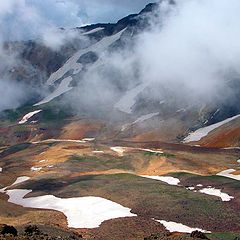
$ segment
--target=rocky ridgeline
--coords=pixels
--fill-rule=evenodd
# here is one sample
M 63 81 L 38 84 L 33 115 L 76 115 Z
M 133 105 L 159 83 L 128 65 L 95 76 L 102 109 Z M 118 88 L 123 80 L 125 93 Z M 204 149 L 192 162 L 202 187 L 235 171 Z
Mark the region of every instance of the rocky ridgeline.
M 56 234 L 52 229 L 51 235 L 44 232 L 44 231 L 40 230 L 38 226 L 34 225 L 27 225 L 24 229 L 23 233 L 18 233 L 17 229 L 15 227 L 3 224 L 0 224 L 0 240 L 36 240 L 40 239 L 45 240 L 75 240 L 86 239 L 81 236 L 83 235 L 78 235 L 71 233 L 70 232 L 67 236 L 63 236 L 60 234 Z M 203 233 L 199 231 L 194 231 L 190 234 L 172 233 L 168 232 L 164 232 L 156 234 L 152 234 L 151 236 L 143 238 L 145 239 L 143 240 L 191 240 L 198 239 L 213 240 L 213 238 L 210 238 Z M 92 238 L 87 240 L 96 239 L 100 239 L 96 237 L 98 236 L 93 236 Z M 236 237 L 238 238 L 232 239 L 233 240 L 240 240 L 240 238 Z M 111 239 L 114 239 L 114 235 L 113 238 Z M 214 240 L 216 239 L 215 237 Z
M 0 225 L 0 240 L 33 240 L 37 239 L 48 240 L 76 240 L 83 239 L 81 235 L 71 234 L 70 234 L 67 236 L 63 236 L 59 235 L 55 236 L 54 232 L 50 235 L 46 233 L 45 233 L 38 228 L 38 226 L 34 225 L 29 225 L 24 228 L 24 232 L 22 233 L 18 233 L 17 229 L 15 227 L 3 224 L 4 225 Z

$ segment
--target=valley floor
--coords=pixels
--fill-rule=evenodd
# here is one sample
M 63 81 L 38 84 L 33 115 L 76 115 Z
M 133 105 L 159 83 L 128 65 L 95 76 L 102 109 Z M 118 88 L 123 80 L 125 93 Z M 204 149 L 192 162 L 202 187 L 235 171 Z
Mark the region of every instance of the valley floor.
M 16 226 L 20 226 L 31 223 L 53 226 L 58 226 L 64 229 L 73 228 L 87 238 L 102 239 L 142 239 L 154 233 L 159 233 L 164 231 L 190 233 L 197 229 L 207 233 L 229 232 L 236 233 L 240 232 L 240 204 L 238 172 L 239 168 L 238 158 L 240 151 L 236 150 L 210 149 L 202 147 L 194 147 L 178 144 L 169 144 L 158 142 L 102 141 L 91 139 L 82 139 L 81 141 L 53 140 L 21 144 L 6 148 L 1 153 L 0 167 L 1 165 L 0 182 L 2 189 L 0 195 L 0 222 Z M 217 176 L 222 170 L 236 169 L 232 174 L 236 179 L 226 176 Z

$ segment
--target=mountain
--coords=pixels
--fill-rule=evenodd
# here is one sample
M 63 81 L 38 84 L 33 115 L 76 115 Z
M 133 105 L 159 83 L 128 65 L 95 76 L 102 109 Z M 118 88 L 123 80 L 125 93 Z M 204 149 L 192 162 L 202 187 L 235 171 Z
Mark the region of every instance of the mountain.
M 232 71 L 225 74 L 224 88 L 216 89 L 217 94 L 213 97 L 197 96 L 183 89 L 181 82 L 168 80 L 149 80 L 152 76 L 151 67 L 147 63 L 139 64 L 139 57 L 145 50 L 140 47 L 144 37 L 153 31 L 153 23 L 158 22 L 159 32 L 164 28 L 163 16 L 166 12 L 163 4 L 168 3 L 169 10 L 176 7 L 175 1 L 159 1 L 161 2 L 148 4 L 140 13 L 127 16 L 116 23 L 102 23 L 71 29 L 75 35 L 57 50 L 44 45 L 38 40 L 5 43 L 5 50 L 8 55 L 13 55 L 17 60 L 14 65 L 5 66 L 2 76 L 7 76 L 9 81 L 18 82 L 32 90 L 20 107 L 5 110 L 0 113 L 0 223 L 12 225 L 20 231 L 19 237 L 24 236 L 23 228 L 31 224 L 36 225 L 50 236 L 58 234 L 68 236 L 73 230 L 75 238 L 92 239 L 191 239 L 205 237 L 205 239 L 233 239 L 239 235 L 240 230 L 239 205 L 239 175 L 240 134 L 239 77 Z M 142 67 L 146 67 L 142 78 Z M 136 48 L 141 52 L 136 56 Z

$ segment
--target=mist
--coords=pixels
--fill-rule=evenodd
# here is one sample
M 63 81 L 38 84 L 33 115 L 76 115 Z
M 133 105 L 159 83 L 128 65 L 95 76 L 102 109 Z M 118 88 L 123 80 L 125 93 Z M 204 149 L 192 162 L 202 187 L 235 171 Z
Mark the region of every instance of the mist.
M 166 92 L 171 93 L 172 97 L 177 99 L 176 102 L 183 102 L 188 105 L 201 104 L 215 104 L 226 101 L 235 90 L 229 82 L 233 79 L 239 82 L 240 60 L 240 29 L 238 25 L 240 18 L 239 14 L 240 4 L 239 0 L 232 0 L 231 3 L 227 0 L 180 0 L 173 4 L 169 4 L 169 1 L 162 1 L 159 7 L 157 16 L 149 15 L 151 27 L 138 35 L 134 40 L 134 48 L 126 48 L 104 55 L 104 63 L 100 68 L 90 69 L 81 81 L 79 88 L 71 97 L 71 102 L 76 108 L 85 105 L 86 109 L 96 111 L 105 106 L 109 109 L 111 104 L 115 103 L 124 95 L 126 91 L 141 84 L 146 84 L 145 90 L 141 93 L 141 97 L 150 100 L 161 101 L 166 96 Z
M 140 60 L 142 81 L 159 81 L 164 84 L 172 87 L 177 86 L 176 90 L 191 97 L 197 97 L 212 98 L 216 97 L 221 89 L 226 88 L 227 78 L 232 73 L 239 74 L 240 66 L 240 44 L 239 40 L 240 36 L 240 30 L 238 26 L 239 18 L 238 10 L 240 9 L 240 2 L 236 0 L 230 2 L 226 0 L 197 1 L 183 0 L 177 2 L 177 6 L 174 8 L 170 5 L 170 11 L 166 11 L 166 15 L 160 28 L 156 25 L 152 27 L 152 30 L 141 35 L 136 50 L 136 54 Z M 183 93 L 179 86 L 185 90 Z
M 167 91 L 179 103 L 183 102 L 192 105 L 199 103 L 203 105 L 227 100 L 235 90 L 229 82 L 233 79 L 239 82 L 240 66 L 240 29 L 238 25 L 239 20 L 240 1 L 232 0 L 231 3 L 227 0 L 175 0 L 176 4 L 172 4 L 173 1 L 162 0 L 156 14 L 149 15 L 150 27 L 130 40 L 125 40 L 129 43 L 124 48 L 113 51 L 101 53 L 97 65 L 88 66 L 86 73 L 74 77 L 77 87 L 64 97 L 64 101 L 70 103 L 76 111 L 111 111 L 115 104 L 125 95 L 127 91 L 141 85 L 145 86 L 140 97 L 149 101 L 162 101 L 166 96 Z M 76 32 L 70 29 L 63 30 L 56 27 L 57 20 L 70 12 L 74 13 L 70 17 L 61 22 L 65 27 L 74 23 L 81 25 L 85 20 L 79 17 L 79 3 L 75 1 L 65 1 L 59 5 L 56 11 L 50 19 L 47 17 L 49 12 L 42 11 L 46 6 L 43 1 L 37 8 L 33 5 L 27 5 L 25 1 L 9 1 L 16 5 L 6 6 L 1 10 L 5 15 L 15 12 L 16 6 L 20 6 L 23 13 L 28 13 L 24 18 L 19 20 L 17 16 L 11 20 L 23 22 L 33 16 L 28 26 L 37 29 L 38 41 L 56 52 L 71 39 L 76 37 Z M 16 100 L 11 98 L 11 95 L 15 97 L 14 91 L 7 96 L 5 106 L 19 104 L 22 87 L 18 84 L 8 89 L 16 89 Z M 22 34 L 27 32 L 31 28 L 26 27 L 26 32 L 19 30 L 9 38 L 21 39 Z M 7 80 L 0 80 L 3 87 Z M 108 4 L 116 6 L 113 0 Z M 124 2 L 124 6 L 133 7 Z M 51 0 L 52 7 L 56 3 Z M 95 0 L 89 6 L 96 4 Z

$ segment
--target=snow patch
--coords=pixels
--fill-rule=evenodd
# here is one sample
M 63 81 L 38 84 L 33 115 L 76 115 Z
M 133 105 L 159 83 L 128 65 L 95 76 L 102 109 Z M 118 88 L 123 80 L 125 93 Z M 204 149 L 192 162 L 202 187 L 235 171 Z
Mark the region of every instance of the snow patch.
M 31 112 L 27 114 L 24 116 L 23 117 L 21 121 L 19 121 L 19 124 L 24 124 L 25 123 L 31 118 L 35 115 L 41 112 L 43 110 L 38 110 Z
M 209 195 L 220 197 L 222 200 L 223 201 L 229 201 L 235 197 L 233 197 L 225 193 L 223 193 L 222 194 L 221 189 L 209 188 L 205 188 L 198 191 L 201 193 L 203 193 Z
M 120 111 L 123 112 L 130 114 L 132 113 L 132 107 L 134 106 L 136 99 L 136 98 L 140 92 L 141 93 L 148 85 L 148 83 L 142 83 L 136 87 L 126 92 L 126 94 L 115 104 L 114 108 L 115 108 Z
M 47 139 L 45 140 L 33 142 L 30 143 L 34 144 L 45 143 L 60 142 L 65 142 L 80 143 L 86 143 L 86 141 L 81 140 L 77 140 L 63 139 Z
M 132 125 L 135 124 L 140 123 L 149 119 L 153 118 L 155 116 L 159 115 L 159 112 L 155 113 L 151 113 L 146 115 L 144 115 L 140 117 L 132 123 Z
M 91 51 L 96 52 L 94 53 L 99 54 L 116 41 L 120 38 L 122 34 L 126 29 L 126 28 L 121 31 L 111 36 L 103 38 L 103 39 L 87 48 L 78 51 L 70 58 L 69 58 L 65 64 L 50 76 L 46 83 L 49 86 L 53 86 L 56 81 L 64 77 L 64 75 L 69 74 L 67 73 L 72 72 L 72 75 L 76 75 L 76 74 L 80 73 L 84 66 L 80 63 L 78 63 L 79 58 L 83 55 Z M 68 77 L 64 78 L 59 85 L 55 90 L 55 91 L 41 101 L 35 104 L 34 106 L 36 106 L 50 102 L 50 101 L 59 96 L 73 89 L 69 86 L 72 81 L 72 76 Z
M 13 184 L 2 189 L 0 189 L 0 193 L 5 193 L 6 189 L 10 187 L 24 182 L 30 179 L 29 177 L 25 176 L 20 176 L 22 177 L 18 177 Z
M 126 29 L 126 28 L 121 31 L 111 36 L 103 38 L 103 39 L 87 48 L 83 49 L 82 49 L 77 52 L 69 59 L 67 61 L 64 65 L 51 75 L 47 81 L 47 85 L 51 85 L 56 81 L 61 78 L 67 73 L 72 70 L 74 75 L 80 72 L 83 68 L 82 64 L 77 62 L 81 56 L 85 54 L 90 51 L 94 51 L 96 53 L 100 53 L 120 38 L 122 34 Z
M 168 231 L 173 232 L 190 233 L 192 233 L 194 231 L 200 231 L 204 233 L 210 233 L 212 232 L 208 231 L 198 228 L 192 228 L 187 226 L 180 223 L 172 222 L 168 222 L 164 220 L 154 220 L 162 224 Z
M 104 153 L 104 151 L 100 151 L 99 151 L 96 150 L 91 152 L 95 153 Z
M 39 171 L 43 168 L 41 167 L 31 167 L 31 171 L 36 171 L 34 172 Z
M 223 149 L 228 150 L 240 150 L 240 147 L 229 147 L 225 148 L 221 148 Z
M 83 139 L 82 140 L 82 141 L 89 142 L 94 141 L 96 139 L 94 138 L 85 138 Z
M 202 128 L 199 129 L 194 132 L 190 133 L 189 136 L 186 137 L 183 142 L 186 143 L 198 141 L 200 140 L 209 134 L 209 133 L 223 125 L 236 119 L 239 117 L 240 117 L 240 114 L 233 117 L 227 119 L 218 123 Z
M 8 201 L 15 204 L 25 207 L 41 209 L 49 209 L 59 211 L 65 214 L 67 218 L 68 223 L 68 227 L 75 228 L 94 228 L 99 227 L 102 222 L 108 220 L 116 218 L 125 217 L 131 217 L 137 215 L 130 213 L 131 209 L 121 206 L 121 205 L 106 199 L 98 197 L 81 197 L 64 199 L 56 197 L 52 195 L 46 195 L 38 197 L 24 198 L 28 193 L 32 192 L 32 190 L 9 190 L 6 192 L 9 197 Z
M 139 150 L 147 152 L 156 153 L 162 154 L 165 153 L 161 150 L 145 149 L 139 148 L 138 147 Z
M 95 33 L 100 31 L 104 29 L 103 27 L 99 27 L 94 29 L 93 29 L 82 34 L 83 35 L 87 35 Z
M 64 213 L 67 218 L 68 226 L 74 228 L 94 228 L 99 227 L 102 222 L 108 220 L 116 218 L 125 217 L 132 217 L 137 215 L 130 213 L 131 209 L 124 207 L 119 204 L 103 198 L 90 196 L 86 197 L 67 198 L 65 199 L 56 197 L 52 195 L 46 195 L 37 197 L 23 198 L 28 194 L 32 192 L 32 190 L 23 189 L 7 190 L 5 189 L 1 190 L 9 196 L 8 202 L 29 208 L 46 209 L 55 210 Z M 22 177 L 17 179 L 15 183 L 10 186 L 13 186 L 17 182 L 19 183 L 25 181 L 29 179 L 28 177 Z
M 24 176 L 20 177 L 18 177 L 15 182 L 10 186 L 12 186 L 22 183 L 30 179 L 30 177 Z
M 181 181 L 177 178 L 172 177 L 168 176 L 153 176 L 141 175 L 141 177 L 147 178 L 160 181 L 164 182 L 170 185 L 174 185 L 177 186 L 180 182 Z
M 34 105 L 35 106 L 41 105 L 49 102 L 57 97 L 58 97 L 67 92 L 73 89 L 73 87 L 69 87 L 70 84 L 72 80 L 72 77 L 68 77 L 64 79 L 63 79 L 59 85 L 52 93 L 42 100 Z
M 178 113 L 182 112 L 186 112 L 186 109 L 184 108 L 182 108 L 176 111 Z
M 121 147 L 117 146 L 118 147 L 111 147 L 110 149 L 115 152 L 120 156 L 123 156 L 123 154 L 126 150 L 126 148 L 125 147 Z
M 240 181 L 240 175 L 237 175 L 231 174 L 237 170 L 231 169 L 227 169 L 229 170 L 225 170 L 217 174 L 217 176 L 220 176 L 229 178 L 234 179 Z

